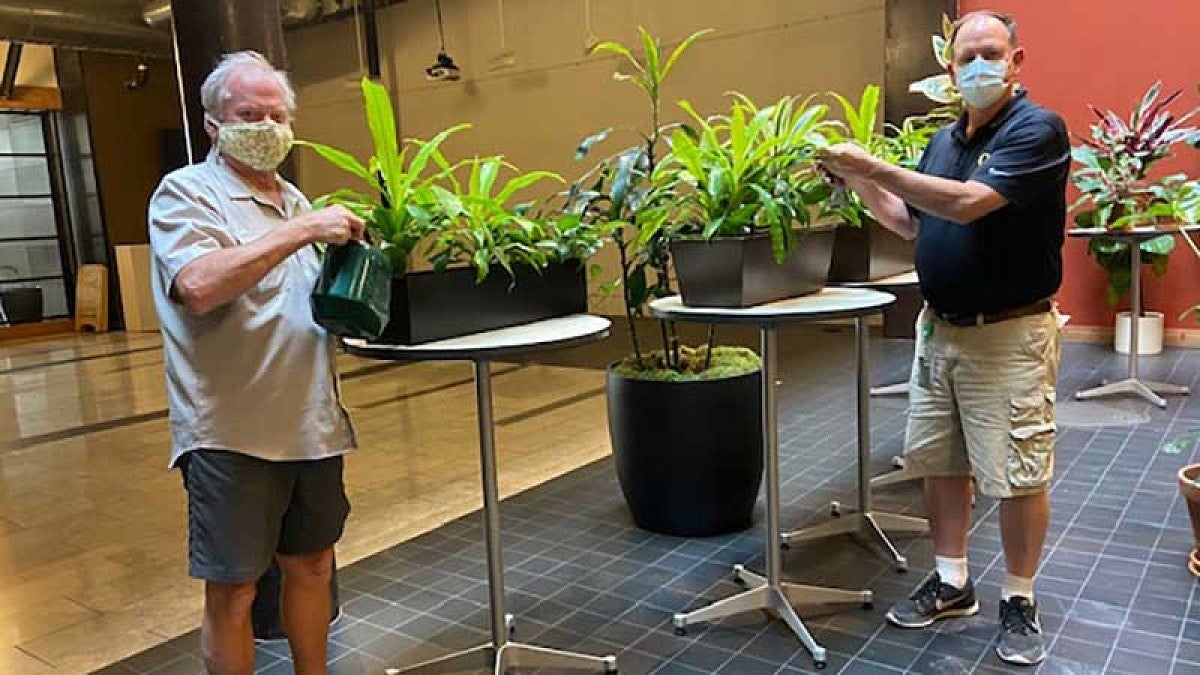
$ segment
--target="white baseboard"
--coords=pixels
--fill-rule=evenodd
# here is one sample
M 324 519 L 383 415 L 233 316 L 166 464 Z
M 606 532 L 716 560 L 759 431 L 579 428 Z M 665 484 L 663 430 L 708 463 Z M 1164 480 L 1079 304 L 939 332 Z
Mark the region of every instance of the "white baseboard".
M 1064 328 L 1064 338 L 1070 342 L 1100 343 L 1113 344 L 1115 332 L 1115 328 L 1111 326 L 1075 326 L 1069 325 Z M 1200 348 L 1200 329 L 1165 328 L 1163 334 L 1163 345 L 1173 347 Z

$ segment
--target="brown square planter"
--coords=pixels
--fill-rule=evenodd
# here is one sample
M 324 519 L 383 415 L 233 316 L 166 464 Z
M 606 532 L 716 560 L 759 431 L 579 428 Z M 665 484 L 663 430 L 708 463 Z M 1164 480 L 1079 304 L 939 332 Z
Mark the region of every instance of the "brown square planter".
M 734 308 L 747 307 L 818 292 L 826 285 L 835 237 L 835 229 L 810 229 L 797 232 L 794 245 L 782 263 L 775 262 L 769 235 L 762 233 L 742 237 L 678 238 L 671 241 L 671 253 L 681 291 L 683 303 L 688 306 Z

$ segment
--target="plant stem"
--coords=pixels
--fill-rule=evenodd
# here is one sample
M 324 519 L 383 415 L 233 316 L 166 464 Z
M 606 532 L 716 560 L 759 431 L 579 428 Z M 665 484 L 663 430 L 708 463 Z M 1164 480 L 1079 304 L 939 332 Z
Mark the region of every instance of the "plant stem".
M 673 359 L 674 353 L 671 349 L 670 341 L 668 337 L 667 322 L 663 320 L 659 320 L 659 324 L 664 353 L 664 359 L 666 363 L 666 367 L 670 369 L 677 369 Z
M 643 360 L 633 308 L 631 304 L 629 285 L 629 266 L 627 252 L 627 245 L 621 236 L 613 236 L 618 248 L 622 273 L 622 284 L 623 298 L 629 332 L 636 361 L 640 366 Z
M 707 371 L 711 365 L 712 355 L 715 344 L 715 324 L 710 324 L 708 328 L 707 346 L 705 358 L 704 371 Z

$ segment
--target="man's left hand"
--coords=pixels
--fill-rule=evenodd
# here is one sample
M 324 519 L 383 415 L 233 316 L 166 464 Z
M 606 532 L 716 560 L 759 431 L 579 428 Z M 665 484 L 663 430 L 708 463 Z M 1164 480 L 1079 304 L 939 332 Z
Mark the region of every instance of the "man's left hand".
M 850 143 L 840 143 L 818 151 L 818 159 L 821 165 L 831 173 L 842 178 L 870 178 L 877 166 L 878 160 L 860 146 Z

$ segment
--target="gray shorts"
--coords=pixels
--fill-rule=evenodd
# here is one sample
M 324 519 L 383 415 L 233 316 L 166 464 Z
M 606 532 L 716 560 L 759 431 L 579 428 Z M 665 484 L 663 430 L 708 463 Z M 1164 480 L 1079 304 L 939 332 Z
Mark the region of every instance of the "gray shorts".
M 318 460 L 274 462 L 228 451 L 196 450 L 181 456 L 179 464 L 188 496 L 189 530 L 189 575 L 213 583 L 232 584 L 255 582 L 268 568 L 275 554 L 296 555 L 321 552 L 333 546 L 340 538 L 350 509 L 342 480 L 343 460 L 340 456 Z

